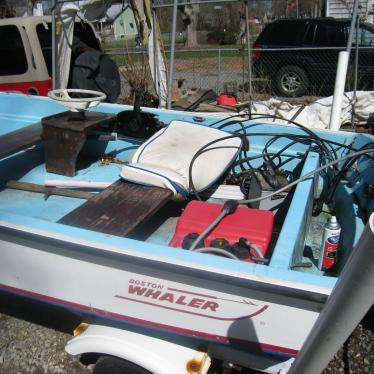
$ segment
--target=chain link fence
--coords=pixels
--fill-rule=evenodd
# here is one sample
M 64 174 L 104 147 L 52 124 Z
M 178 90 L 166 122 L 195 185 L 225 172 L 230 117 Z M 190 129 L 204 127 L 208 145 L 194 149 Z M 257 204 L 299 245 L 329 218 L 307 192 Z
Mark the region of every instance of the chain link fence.
M 253 53 L 252 66 L 254 76 L 260 79 L 267 79 L 270 83 L 269 87 L 270 93 L 284 97 L 315 96 L 329 96 L 333 94 L 339 52 L 344 48 L 325 47 L 325 48 L 287 48 L 274 49 L 268 48 L 258 49 L 254 49 Z M 357 70 L 355 64 L 355 49 L 352 50 L 349 67 L 346 78 L 346 91 L 353 91 L 355 86 L 355 80 L 357 80 L 357 90 L 373 90 L 374 76 L 374 48 L 370 47 L 360 47 L 357 51 Z
M 270 96 L 289 97 L 311 96 L 315 97 L 328 96 L 332 95 L 333 91 L 339 51 L 343 48 L 255 48 L 251 50 L 251 60 L 252 78 L 250 83 L 248 79 L 248 58 L 247 50 L 240 48 L 229 48 L 219 47 L 215 48 L 184 49 L 176 50 L 175 55 L 174 79 L 181 85 L 181 93 L 199 89 L 206 90 L 212 89 L 218 94 L 223 93 L 228 90 L 242 100 L 249 99 L 249 85 L 251 83 L 252 99 L 265 99 Z M 354 89 L 355 75 L 357 79 L 357 90 L 374 90 L 374 47 L 358 47 L 357 76 L 355 72 L 355 56 L 356 50 L 352 48 L 350 63 L 346 81 L 346 92 Z M 136 60 L 144 51 L 128 51 L 124 52 L 116 51 L 114 55 L 125 57 L 116 60 L 120 66 L 126 63 L 126 54 Z M 129 95 L 129 86 L 124 91 Z M 166 50 L 166 56 L 169 57 L 170 52 Z
M 252 18 L 250 34 L 250 49 L 249 54 L 246 45 L 245 20 L 243 16 L 243 9 L 238 7 L 240 16 L 236 15 L 234 5 L 229 5 L 230 16 L 225 15 L 226 4 L 216 11 L 216 18 L 199 9 L 205 16 L 200 16 L 197 26 L 207 31 L 197 30 L 195 43 L 191 46 L 188 42 L 187 28 L 179 24 L 177 36 L 177 43 L 175 51 L 174 79 L 181 86 L 179 91 L 174 91 L 173 96 L 196 90 L 212 90 L 219 94 L 223 93 L 234 94 L 242 101 L 251 99 L 258 100 L 274 97 L 294 97 L 307 96 L 318 97 L 331 96 L 333 92 L 339 52 L 344 50 L 349 31 L 349 20 L 337 25 L 316 26 L 313 34 L 304 26 L 312 20 L 316 25 L 324 19 L 293 19 L 297 23 L 286 31 L 268 33 L 274 43 L 264 42 L 261 38 L 271 19 Z M 346 79 L 346 91 L 374 89 L 374 24 L 360 23 L 360 28 L 354 34 L 349 67 Z M 165 44 L 170 43 L 170 24 L 169 9 L 159 16 Z M 109 47 L 108 52 L 125 57 L 117 60 L 119 65 L 126 63 L 126 55 L 134 57 L 144 52 L 134 47 L 127 48 L 125 53 Z M 169 46 L 166 46 L 165 54 L 169 65 L 170 57 Z M 304 35 L 302 40 L 295 42 L 292 35 Z M 237 16 L 236 24 L 231 20 Z

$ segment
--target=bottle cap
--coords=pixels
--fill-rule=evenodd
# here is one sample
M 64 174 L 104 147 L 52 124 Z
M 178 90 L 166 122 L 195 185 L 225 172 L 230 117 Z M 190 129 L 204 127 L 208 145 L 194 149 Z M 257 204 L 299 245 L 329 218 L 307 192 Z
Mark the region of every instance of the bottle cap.
M 336 224 L 337 222 L 336 216 L 331 216 L 330 221 L 330 223 Z

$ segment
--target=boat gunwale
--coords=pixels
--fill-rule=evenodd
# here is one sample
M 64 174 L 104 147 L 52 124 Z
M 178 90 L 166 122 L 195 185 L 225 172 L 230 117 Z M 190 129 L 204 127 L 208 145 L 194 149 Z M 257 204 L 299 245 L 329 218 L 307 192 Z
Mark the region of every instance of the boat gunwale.
M 244 262 L 240 262 L 218 257 L 178 250 L 157 244 L 141 242 L 137 240 L 112 236 L 74 227 L 67 226 L 56 223 L 49 223 L 49 231 L 40 227 L 44 222 L 28 217 L 19 217 L 8 213 L 8 220 L 0 219 L 0 238 L 4 235 L 17 236 L 27 241 L 53 241 L 63 246 L 66 251 L 71 253 L 75 251 L 77 255 L 91 252 L 101 257 L 112 256 L 127 262 L 131 261 L 135 263 L 147 263 L 151 266 L 164 267 L 167 271 L 191 273 L 195 276 L 199 274 L 202 279 L 207 277 L 222 278 L 222 281 L 234 284 L 245 283 L 245 287 L 291 297 L 323 303 L 325 302 L 335 284 L 336 278 L 328 277 L 323 277 L 328 286 L 320 284 L 322 276 L 303 273 L 288 269 L 278 269 L 267 266 Z M 26 221 L 22 224 L 14 222 L 15 218 L 18 221 Z

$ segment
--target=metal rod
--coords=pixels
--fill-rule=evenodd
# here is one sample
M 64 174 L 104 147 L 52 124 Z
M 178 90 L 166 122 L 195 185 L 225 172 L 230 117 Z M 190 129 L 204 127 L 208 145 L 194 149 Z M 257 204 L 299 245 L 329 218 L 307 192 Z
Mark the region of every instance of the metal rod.
M 374 300 L 374 253 L 372 244 L 374 240 L 374 213 L 372 213 L 361 237 L 346 264 L 334 289 L 311 331 L 307 339 L 293 364 L 287 374 L 314 374 L 321 373 L 367 312 L 373 304 Z
M 300 1 L 296 0 L 296 18 L 299 18 L 299 2 Z
M 221 50 L 219 47 L 218 52 L 218 56 L 217 73 L 217 77 L 216 90 L 217 94 L 220 94 L 221 76 Z
M 358 66 L 359 50 L 358 45 L 359 47 L 359 28 L 360 22 L 359 15 L 357 15 L 356 32 L 356 38 L 355 55 L 354 76 L 354 85 L 352 101 L 352 105 L 351 122 L 352 126 L 354 126 L 355 116 L 355 108 L 357 97 L 357 90 L 358 70 Z
M 336 50 L 340 51 L 345 50 L 340 47 L 324 47 L 314 48 L 316 47 L 310 48 L 281 48 L 277 49 L 273 48 L 266 48 L 266 51 L 275 51 L 279 52 L 286 51 L 309 51 L 332 50 Z M 105 49 L 105 53 L 113 55 L 119 55 L 124 53 L 118 48 L 109 48 Z M 243 49 L 239 48 L 219 48 L 223 51 L 239 52 Z M 218 52 L 218 48 L 205 48 L 203 49 L 199 49 L 200 52 Z M 139 49 L 136 51 L 129 51 L 126 53 L 133 54 L 138 54 L 145 53 L 148 51 Z M 178 53 L 182 53 L 186 52 L 191 53 L 191 49 L 178 49 Z M 360 47 L 360 50 L 372 50 L 372 47 Z M 165 53 L 169 53 L 171 50 L 165 50 Z M 247 48 L 244 48 L 244 52 L 247 52 Z M 257 50 L 256 48 L 250 50 Z
M 359 2 L 358 0 L 354 0 L 353 8 L 349 34 L 348 38 L 347 47 L 346 51 L 349 53 L 351 52 L 352 43 L 357 16 Z
M 208 0 L 206 1 L 195 1 L 192 3 L 197 5 L 201 4 L 218 3 L 225 3 L 238 2 L 241 0 Z M 174 6 L 174 3 L 170 3 L 168 4 L 161 4 L 153 5 L 154 10 L 155 9 L 157 8 L 172 7 Z M 187 1 L 185 2 L 180 2 L 179 1 L 178 6 L 185 5 L 191 5 L 191 2 Z M 259 0 L 262 1 L 267 1 L 265 0 Z
M 52 89 L 55 90 L 56 88 L 56 70 L 57 72 L 56 65 L 56 18 L 55 9 L 57 4 L 57 0 L 54 0 L 54 3 L 52 9 L 51 15 L 52 19 L 51 22 L 51 35 L 52 39 L 51 43 L 52 55 Z
M 248 1 L 244 1 L 245 7 L 246 27 L 246 33 L 247 49 L 248 69 L 248 93 L 250 101 L 252 97 L 252 79 L 251 62 L 251 58 L 250 37 L 249 16 L 249 8 L 248 10 L 249 5 Z
M 158 52 L 157 44 L 158 42 L 156 36 L 156 14 L 155 10 L 152 10 L 152 19 L 153 25 L 152 23 L 153 33 L 153 54 L 154 62 L 153 66 L 154 72 L 154 81 L 156 93 L 160 98 L 160 90 L 158 72 L 158 68 L 157 63 L 158 59 L 158 55 L 157 50 Z
M 178 0 L 174 0 L 173 10 L 172 21 L 171 44 L 170 60 L 169 69 L 169 82 L 168 87 L 167 108 L 171 110 L 172 90 L 173 86 L 174 70 L 175 44 L 176 25 L 177 17 L 177 12 Z
M 7 188 L 32 192 L 45 194 L 47 196 L 52 195 L 56 195 L 68 197 L 84 199 L 88 199 L 96 195 L 94 193 L 84 191 L 74 190 L 63 188 L 52 187 L 48 187 L 41 185 L 32 183 L 15 181 L 16 180 L 0 180 L 0 185 L 7 187 Z

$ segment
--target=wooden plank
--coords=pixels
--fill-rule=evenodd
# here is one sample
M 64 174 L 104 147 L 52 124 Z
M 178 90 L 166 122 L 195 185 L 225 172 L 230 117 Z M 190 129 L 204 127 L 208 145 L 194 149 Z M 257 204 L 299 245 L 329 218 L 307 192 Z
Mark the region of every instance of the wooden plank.
M 116 120 L 116 115 L 107 113 L 95 112 L 91 112 L 87 111 L 83 113 L 68 112 L 64 112 L 49 116 L 42 119 L 43 127 L 51 127 L 59 129 L 80 132 L 85 132 L 89 129 L 100 129 L 103 131 L 111 132 L 115 124 Z
M 142 186 L 119 180 L 107 188 L 97 195 L 91 198 L 82 205 L 59 220 L 60 223 L 105 233 L 118 236 L 125 236 L 144 223 L 169 201 L 172 195 L 171 191 L 163 188 Z
M 67 176 L 74 176 L 76 173 L 76 165 L 78 156 L 83 147 L 86 142 L 87 136 L 90 130 L 101 131 L 111 134 L 116 122 L 116 116 L 112 114 L 99 113 L 95 112 L 76 113 L 70 112 L 65 112 L 43 118 L 42 120 L 43 130 L 42 138 L 44 141 L 45 148 L 46 170 L 51 173 L 61 174 Z M 79 116 L 76 118 L 72 117 L 74 114 Z
M 0 157 L 4 157 L 36 144 L 41 141 L 41 137 L 42 127 L 40 123 L 36 123 L 1 136 L 0 137 Z
M 21 182 L 13 180 L 0 180 L 0 187 L 5 187 L 7 188 L 44 194 L 46 198 L 51 195 L 55 195 L 75 198 L 88 199 L 96 195 L 94 193 L 64 188 L 51 187 L 47 187 L 42 185 L 26 182 Z

